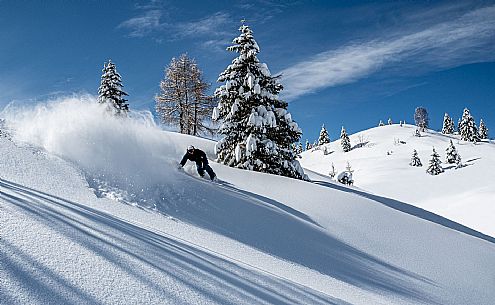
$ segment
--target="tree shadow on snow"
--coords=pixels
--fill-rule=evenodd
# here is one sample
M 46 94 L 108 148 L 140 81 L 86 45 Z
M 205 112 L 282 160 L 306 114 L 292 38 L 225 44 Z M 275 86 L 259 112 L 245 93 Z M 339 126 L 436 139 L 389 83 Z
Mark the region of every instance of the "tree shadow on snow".
M 355 144 L 351 149 L 352 150 L 357 149 L 363 147 L 365 147 L 369 142 L 370 141 L 365 141 L 367 142 L 359 143 Z
M 304 217 L 287 212 L 287 207 L 281 203 L 262 196 L 238 189 L 228 184 L 218 186 L 205 181 L 201 181 L 193 186 L 189 183 L 181 183 L 182 187 L 195 190 L 188 192 L 187 199 L 182 195 L 168 198 L 159 209 L 180 219 L 232 238 L 245 244 L 286 260 L 294 262 L 355 286 L 369 290 L 395 294 L 418 301 L 434 304 L 435 302 L 422 287 L 436 285 L 431 280 L 392 265 L 347 244 L 331 235 L 312 221 L 301 221 Z M 183 194 L 188 191 L 177 189 L 177 194 Z M 168 206 L 181 206 L 178 210 Z
M 8 191 L 0 191 L 0 198 L 29 214 L 36 216 L 55 230 L 65 235 L 82 246 L 115 264 L 125 272 L 138 279 L 155 292 L 162 292 L 165 288 L 148 272 L 136 265 L 148 267 L 183 283 L 198 293 L 218 303 L 231 304 L 232 285 L 241 299 L 252 304 L 262 301 L 274 304 L 308 303 L 315 304 L 346 304 L 343 301 L 262 272 L 242 267 L 223 258 L 221 254 L 214 253 L 169 236 L 165 232 L 156 233 L 114 217 L 106 213 L 4 180 L 0 180 L 0 187 Z M 268 203 L 265 198 L 229 187 L 219 186 L 206 182 L 197 184 L 196 198 L 185 197 L 169 198 L 167 200 L 179 200 L 182 207 L 174 216 L 231 238 L 268 253 L 310 268 L 358 287 L 373 291 L 380 291 L 431 304 L 436 303 L 421 287 L 435 285 L 430 280 L 392 265 L 344 243 L 308 221 L 303 221 L 279 208 L 274 202 Z M 74 287 L 61 285 L 61 289 L 79 291 Z M 34 274 L 26 273 L 24 283 L 29 277 L 37 278 Z M 14 264 L 9 263 L 10 272 L 16 272 Z M 216 289 L 206 289 L 208 282 Z M 38 290 L 44 287 L 33 287 Z M 61 297 L 62 304 L 66 301 Z
M 481 159 L 481 157 L 476 157 L 478 158 L 473 158 L 465 161 L 466 163 L 469 162 L 473 162 L 477 160 Z
M 271 274 L 253 266 L 242 267 L 243 263 L 182 240 L 163 232 L 154 232 L 115 217 L 107 213 L 8 181 L 0 179 L 0 198 L 21 212 L 31 216 L 58 233 L 64 235 L 75 243 L 92 252 L 118 270 L 136 279 L 151 292 L 178 304 L 190 303 L 181 290 L 174 286 L 168 287 L 166 278 L 172 278 L 209 301 L 209 303 L 238 304 L 241 300 L 246 304 L 268 303 L 273 304 L 334 304 L 349 305 L 344 301 Z M 34 259 L 30 253 L 26 253 L 2 238 L 0 250 L 4 269 L 11 279 L 24 288 L 37 302 L 45 304 L 101 304 L 105 303 L 95 295 L 88 291 L 88 287 L 81 287 L 69 282 Z M 7 291 L 0 290 L 1 300 L 10 300 L 14 303 L 15 295 L 9 295 Z M 107 297 L 112 294 L 113 287 L 99 287 Z

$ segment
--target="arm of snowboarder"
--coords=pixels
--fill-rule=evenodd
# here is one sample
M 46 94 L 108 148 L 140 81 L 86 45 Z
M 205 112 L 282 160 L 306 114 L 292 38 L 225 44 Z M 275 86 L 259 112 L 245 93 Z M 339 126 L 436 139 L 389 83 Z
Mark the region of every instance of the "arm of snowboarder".
M 183 156 L 183 157 L 180 163 L 181 166 L 183 167 L 186 163 L 188 158 L 187 153 Z

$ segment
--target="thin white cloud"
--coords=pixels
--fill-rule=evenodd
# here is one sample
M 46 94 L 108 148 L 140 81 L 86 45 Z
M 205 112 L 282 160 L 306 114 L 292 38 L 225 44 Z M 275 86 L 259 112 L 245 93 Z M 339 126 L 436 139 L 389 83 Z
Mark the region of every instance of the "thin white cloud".
M 406 34 L 390 39 L 376 39 L 363 43 L 350 45 L 334 50 L 321 53 L 308 60 L 296 64 L 282 71 L 284 88 L 284 98 L 291 100 L 305 94 L 310 93 L 326 88 L 354 82 L 378 71 L 398 66 L 405 69 L 432 70 L 469 63 L 486 61 L 495 59 L 495 6 L 489 6 L 472 11 L 448 22 L 442 22 L 420 31 Z
M 231 39 L 228 39 L 224 38 L 222 39 L 216 39 L 208 40 L 202 43 L 201 42 L 201 47 L 205 49 L 211 50 L 211 51 L 219 53 L 224 53 L 227 47 L 231 42 Z
M 228 33 L 224 29 L 226 25 L 230 19 L 230 15 L 226 13 L 220 12 L 216 13 L 199 20 L 191 22 L 177 23 L 173 28 L 175 32 L 178 37 L 194 37 L 206 35 L 211 36 L 223 36 Z
M 211 15 L 206 16 L 196 21 L 180 22 L 163 21 L 164 17 L 163 10 L 154 8 L 144 11 L 141 15 L 134 17 L 119 24 L 117 28 L 128 30 L 130 37 L 143 37 L 150 36 L 160 43 L 166 35 L 166 40 L 175 40 L 193 38 L 200 38 L 198 41 L 199 46 L 208 48 L 215 51 L 220 48 L 224 50 L 225 40 L 232 35 L 224 29 L 231 19 L 230 15 L 224 12 L 217 12 Z
M 162 11 L 155 9 L 144 12 L 141 16 L 134 17 L 121 23 L 117 28 L 126 29 L 130 31 L 129 36 L 134 37 L 143 37 L 153 32 L 153 31 L 160 30 L 164 25 L 160 23 L 160 19 L 162 15 Z

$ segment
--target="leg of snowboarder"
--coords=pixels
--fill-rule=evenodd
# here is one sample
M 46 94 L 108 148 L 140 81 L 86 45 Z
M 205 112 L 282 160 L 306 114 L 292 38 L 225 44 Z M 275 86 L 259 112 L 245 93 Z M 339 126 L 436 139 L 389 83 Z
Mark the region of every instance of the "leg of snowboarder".
M 202 177 L 204 177 L 205 173 L 205 169 L 203 168 L 201 163 L 199 162 L 197 162 L 196 165 L 198 174 Z
M 216 175 L 213 170 L 208 164 L 207 162 L 205 165 L 204 163 L 204 168 L 210 177 L 211 180 L 213 181 L 215 179 Z

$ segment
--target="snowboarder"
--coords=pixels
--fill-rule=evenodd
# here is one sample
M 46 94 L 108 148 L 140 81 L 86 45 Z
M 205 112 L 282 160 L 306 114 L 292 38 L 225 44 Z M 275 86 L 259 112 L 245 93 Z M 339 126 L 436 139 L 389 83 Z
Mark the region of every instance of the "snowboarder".
M 212 181 L 215 179 L 216 175 L 213 171 L 213 169 L 209 166 L 207 157 L 204 151 L 198 149 L 191 145 L 187 149 L 186 153 L 182 159 L 180 163 L 180 169 L 186 164 L 187 160 L 194 161 L 196 165 L 198 173 L 201 177 L 204 177 L 205 169 L 209 176 Z

